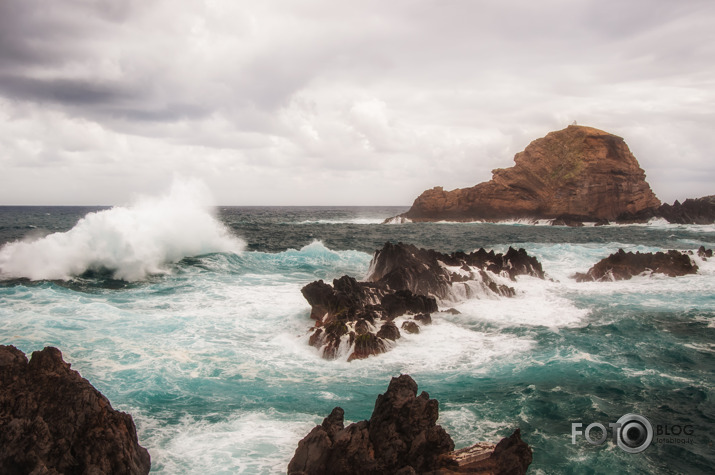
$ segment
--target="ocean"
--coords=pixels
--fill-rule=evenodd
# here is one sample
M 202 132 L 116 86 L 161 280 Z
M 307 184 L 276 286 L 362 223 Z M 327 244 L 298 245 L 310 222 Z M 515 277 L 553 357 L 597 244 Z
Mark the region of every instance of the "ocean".
M 385 391 L 391 377 L 406 372 L 440 404 L 440 421 L 459 447 L 506 437 L 518 426 L 535 453 L 529 474 L 659 473 L 714 473 L 715 463 L 715 260 L 695 257 L 699 274 L 684 277 L 640 276 L 621 282 L 577 283 L 570 277 L 616 251 L 696 250 L 700 245 L 715 248 L 715 227 L 663 224 L 572 228 L 505 223 L 424 223 L 382 224 L 383 220 L 407 210 L 403 207 L 205 207 L 185 197 L 167 196 L 125 207 L 0 207 L 0 341 L 29 353 L 51 344 L 118 409 L 133 414 L 141 443 L 152 455 L 153 474 L 283 474 L 299 441 L 336 406 L 344 408 L 347 422 L 370 417 L 377 395 Z M 522 247 L 540 260 L 548 278 L 518 277 L 516 298 L 482 298 L 441 303 L 462 314 L 437 313 L 419 335 L 404 334 L 390 352 L 363 360 L 325 360 L 307 343 L 310 307 L 299 292 L 306 283 L 349 275 L 364 279 L 372 256 L 387 241 L 409 243 L 445 252 Z M 611 441 L 592 446 L 581 435 L 572 443 L 572 423 L 612 423 L 628 412 L 646 416 L 656 433 L 653 443 L 640 454 L 626 453 Z

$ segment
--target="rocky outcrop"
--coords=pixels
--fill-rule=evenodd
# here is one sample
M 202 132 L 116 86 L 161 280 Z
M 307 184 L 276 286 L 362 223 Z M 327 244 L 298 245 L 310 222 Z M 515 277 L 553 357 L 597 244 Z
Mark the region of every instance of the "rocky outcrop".
M 332 286 L 320 280 L 307 285 L 300 291 L 311 306 L 311 317 L 316 323 L 308 343 L 321 349 L 323 358 L 334 359 L 348 353 L 348 360 L 360 359 L 387 351 L 401 336 L 400 330 L 393 320 L 399 317 L 412 316 L 410 322 L 401 322 L 399 327 L 410 333 L 418 333 L 420 325 L 431 323 L 431 314 L 438 311 L 437 301 L 485 296 L 514 296 L 515 288 L 503 282 L 514 282 L 517 275 L 529 275 L 544 279 L 544 273 L 537 259 L 528 255 L 525 250 L 511 248 L 503 254 L 482 249 L 468 254 L 461 252 L 445 254 L 411 245 L 386 243 L 382 249 L 375 252 L 366 282 L 359 282 L 348 275 L 334 280 Z
M 518 429 L 511 437 L 503 439 L 497 446 L 481 444 L 455 452 L 452 439 L 441 426 L 436 424 L 438 417 L 438 402 L 424 392 L 417 396 L 417 384 L 409 375 L 402 375 L 392 379 L 386 392 L 378 397 L 370 420 L 357 422 L 345 427 L 343 422 L 344 410 L 337 407 L 300 442 L 288 467 L 288 474 L 315 475 L 319 474 L 352 475 L 472 473 L 524 474 L 531 461 L 531 449 L 522 441 Z M 480 455 L 475 455 L 478 446 Z
M 149 452 L 138 444 L 136 430 L 131 416 L 113 409 L 109 401 L 86 380 L 64 362 L 60 351 L 52 346 L 33 353 L 29 362 L 24 354 L 14 346 L 0 346 L 0 474 L 63 474 L 67 473 L 118 474 L 147 474 L 151 468 Z
M 673 205 L 665 204 L 658 208 L 655 216 L 661 217 L 674 224 L 710 224 L 715 223 L 715 195 L 694 199 L 686 199 L 682 204 L 676 200 Z
M 400 217 L 416 221 L 433 221 L 446 220 L 459 221 L 521 219 L 560 219 L 573 222 L 613 220 L 622 215 L 640 213 L 646 210 L 654 210 L 661 205 L 646 181 L 644 172 L 622 138 L 594 128 L 573 125 L 532 142 L 514 158 L 515 164 L 512 168 L 494 170 L 492 180 L 468 188 L 445 191 L 441 186 L 425 191 L 414 202 L 410 210 Z
M 510 247 L 505 254 L 485 251 L 483 248 L 471 253 L 458 252 L 446 254 L 401 243 L 393 244 L 388 242 L 374 254 L 368 277 L 369 281 L 387 285 L 390 289 L 401 290 L 408 290 L 416 294 L 429 295 L 442 299 L 447 299 L 455 294 L 455 287 L 461 287 L 468 298 L 482 290 L 504 296 L 513 296 L 515 290 L 509 286 L 497 283 L 493 276 L 503 275 L 513 281 L 517 275 L 528 275 L 544 278 L 543 269 L 537 259 L 528 255 L 524 249 L 516 250 Z M 463 283 L 475 283 L 482 283 L 477 287 Z
M 641 223 L 646 222 L 654 218 L 661 218 L 673 224 L 711 224 L 715 223 L 715 195 L 694 199 L 686 199 L 682 204 L 677 200 L 671 205 L 666 203 L 655 209 L 646 209 L 636 213 L 624 213 L 615 220 L 620 224 Z
M 648 272 L 664 274 L 673 277 L 697 273 L 698 267 L 691 259 L 687 253 L 675 250 L 670 250 L 666 252 L 646 253 L 634 252 L 624 252 L 622 248 L 616 252 L 598 262 L 585 273 L 578 273 L 573 276 L 578 282 L 593 281 L 627 280 L 636 275 Z
M 478 443 L 472 446 L 452 452 L 447 457 L 452 462 L 448 467 L 440 469 L 434 472 L 435 475 L 444 475 L 466 473 L 488 475 L 500 475 L 525 474 L 533 459 L 532 449 L 521 439 L 520 429 L 516 429 L 512 435 L 503 439 L 496 445 L 485 443 Z

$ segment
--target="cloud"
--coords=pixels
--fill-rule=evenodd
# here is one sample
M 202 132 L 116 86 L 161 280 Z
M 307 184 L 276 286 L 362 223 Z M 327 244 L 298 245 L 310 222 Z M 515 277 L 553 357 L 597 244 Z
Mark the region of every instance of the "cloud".
M 389 2 L 279 1 L 247 5 L 226 0 L 192 1 L 8 0 L 0 3 L 0 203 L 122 203 L 132 194 L 165 185 L 172 171 L 200 177 L 212 186 L 219 201 L 226 204 L 408 204 L 424 189 L 438 184 L 449 188 L 468 186 L 490 178 L 490 169 L 510 166 L 512 157 L 532 140 L 576 121 L 623 136 L 644 168 L 656 193 L 665 200 L 713 193 L 714 106 L 715 6 L 709 1 L 674 2 L 662 0 L 568 2 L 564 0 L 487 2 L 418 0 Z

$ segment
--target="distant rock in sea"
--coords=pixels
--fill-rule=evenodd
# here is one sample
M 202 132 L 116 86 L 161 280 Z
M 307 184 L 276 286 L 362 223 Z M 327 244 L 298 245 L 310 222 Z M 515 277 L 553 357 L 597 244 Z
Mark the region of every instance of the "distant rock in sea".
M 29 362 L 24 354 L 15 347 L 0 345 L 0 474 L 147 474 L 150 469 L 150 456 L 146 449 L 139 445 L 134 423 L 130 415 L 113 409 L 108 399 L 63 361 L 61 352 L 53 346 L 34 352 Z
M 698 271 L 698 267 L 692 260 L 687 253 L 675 250 L 654 253 L 626 252 L 620 248 L 616 253 L 612 254 L 598 262 L 585 273 L 578 273 L 573 276 L 578 282 L 597 281 L 627 280 L 634 276 L 647 272 L 664 274 L 673 277 L 694 274 Z M 697 253 L 704 259 L 712 255 L 712 250 L 705 250 L 703 246 Z
M 441 426 L 436 424 L 439 413 L 438 401 L 430 398 L 426 391 L 417 396 L 418 384 L 407 374 L 392 379 L 386 392 L 378 397 L 370 420 L 357 422 L 345 427 L 343 422 L 344 410 L 338 406 L 300 442 L 288 467 L 288 474 L 297 475 L 327 474 L 338 475 L 438 474 L 469 473 L 516 475 L 525 473 L 532 460 L 532 450 L 521 438 L 518 429 L 509 437 L 503 439 L 496 446 L 486 443 L 478 443 L 471 447 L 455 451 L 452 439 Z
M 301 292 L 311 306 L 311 318 L 317 321 L 308 343 L 320 349 L 324 358 L 334 359 L 349 351 L 348 360 L 361 359 L 387 351 L 393 342 L 401 337 L 401 332 L 392 320 L 407 315 L 412 316 L 411 320 L 402 322 L 401 328 L 409 333 L 419 333 L 419 326 L 431 323 L 431 314 L 438 311 L 437 299 L 464 299 L 479 296 L 513 296 L 516 289 L 502 282 L 515 281 L 516 275 L 529 275 L 544 279 L 542 267 L 536 258 L 528 255 L 524 249 L 510 249 L 504 254 L 482 249 L 468 254 L 461 252 L 445 254 L 402 243 L 395 244 L 387 242 L 381 250 L 376 251 L 371 262 L 367 282 L 358 282 L 354 277 L 346 276 L 334 280 L 332 286 L 320 280 L 304 286 Z
M 563 130 L 552 132 L 532 142 L 514 158 L 515 164 L 512 168 L 493 170 L 493 179 L 470 188 L 446 191 L 440 187 L 425 191 L 401 217 L 414 221 L 437 221 L 442 220 L 465 221 L 481 220 L 492 221 L 518 219 L 558 219 L 564 217 L 569 220 L 592 221 L 614 220 L 621 215 L 657 209 L 661 204 L 646 181 L 644 172 L 622 138 L 594 128 L 572 125 Z
M 692 199 L 687 199 L 682 203 L 676 200 L 672 205 L 666 203 L 654 210 L 649 209 L 633 214 L 624 214 L 618 217 L 617 221 L 620 223 L 631 223 L 644 222 L 654 218 L 662 218 L 673 224 L 711 224 L 715 223 L 715 195 Z

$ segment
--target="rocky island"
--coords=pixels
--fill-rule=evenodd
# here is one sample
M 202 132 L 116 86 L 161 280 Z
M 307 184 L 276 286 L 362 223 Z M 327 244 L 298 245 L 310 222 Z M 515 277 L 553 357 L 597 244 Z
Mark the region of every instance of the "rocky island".
M 130 415 L 113 409 L 109 401 L 76 371 L 70 369 L 70 364 L 63 361 L 61 352 L 57 348 L 49 347 L 33 353 L 29 363 L 25 354 L 13 346 L 0 346 L 0 473 L 7 474 L 127 474 L 135 475 L 148 473 L 150 469 L 150 456 L 146 449 L 139 445 L 133 420 Z
M 328 474 L 339 475 L 426 474 L 443 475 L 461 473 L 472 473 L 500 475 L 523 475 L 532 461 L 532 450 L 521 438 L 518 428 L 512 435 L 501 440 L 498 444 L 478 443 L 470 447 L 454 451 L 454 443 L 449 435 L 437 422 L 439 412 L 438 401 L 430 398 L 426 391 L 417 396 L 418 385 L 408 374 L 392 378 L 386 393 L 378 396 L 370 419 L 344 426 L 344 409 L 337 407 L 299 443 L 287 471 L 289 475 L 309 475 Z
M 447 191 L 439 186 L 421 193 L 407 212 L 385 222 L 422 221 L 497 221 L 522 219 L 531 220 L 549 219 L 555 224 L 579 225 L 583 222 L 606 224 L 613 221 L 626 222 L 644 222 L 654 217 L 662 217 L 671 222 L 684 223 L 712 223 L 715 218 L 715 197 L 708 197 L 697 200 L 687 200 L 684 204 L 662 205 L 645 179 L 645 173 L 621 137 L 590 127 L 573 125 L 533 141 L 523 151 L 516 154 L 514 167 L 494 170 L 492 179 L 469 188 Z

